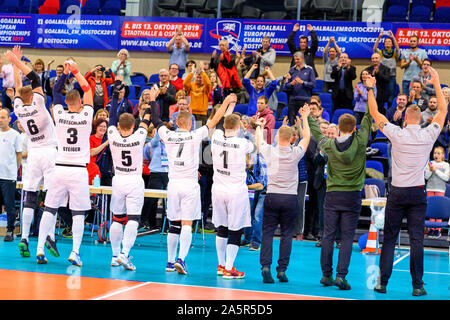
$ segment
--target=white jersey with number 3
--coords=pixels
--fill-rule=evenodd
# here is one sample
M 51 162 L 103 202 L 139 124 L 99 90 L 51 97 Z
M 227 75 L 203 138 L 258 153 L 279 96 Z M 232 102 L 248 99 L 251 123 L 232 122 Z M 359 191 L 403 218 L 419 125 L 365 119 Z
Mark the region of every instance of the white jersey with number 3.
M 93 110 L 92 106 L 88 105 L 84 105 L 81 112 L 77 113 L 65 111 L 62 105 L 58 104 L 53 107 L 53 111 L 56 127 L 56 132 L 58 144 L 58 153 L 56 163 L 66 164 L 85 165 L 90 162 L 90 147 L 89 138 L 92 130 Z
M 115 126 L 110 126 L 108 129 L 108 137 L 115 173 L 115 175 L 138 175 L 140 178 L 142 174 L 143 158 L 143 147 L 144 147 L 147 134 L 147 130 L 141 127 L 128 137 L 123 137 Z
M 56 147 L 57 143 L 54 123 L 48 110 L 46 109 L 44 96 L 38 93 L 33 93 L 32 105 L 25 105 L 20 97 L 16 97 L 14 101 L 14 111 L 21 125 L 24 129 L 27 135 L 29 144 L 29 148 Z

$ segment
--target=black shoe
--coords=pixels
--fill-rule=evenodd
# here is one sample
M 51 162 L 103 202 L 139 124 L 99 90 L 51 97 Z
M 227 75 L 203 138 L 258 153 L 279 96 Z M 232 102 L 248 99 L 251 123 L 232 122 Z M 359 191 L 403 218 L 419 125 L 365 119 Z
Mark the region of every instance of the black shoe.
M 379 293 L 383 293 L 383 294 L 387 292 L 386 287 L 385 285 L 377 284 L 374 289 L 374 291 Z
M 67 227 L 65 228 L 64 228 L 62 232 L 62 236 L 66 238 L 72 238 L 72 233 L 71 228 Z
M 13 231 L 7 231 L 5 236 L 4 239 L 5 242 L 10 242 L 14 241 L 14 238 Z
M 281 271 L 277 273 L 277 278 L 278 278 L 280 282 L 288 282 L 288 279 L 284 271 Z
M 325 286 L 333 286 L 335 284 L 332 276 L 329 277 L 323 276 L 320 281 L 320 283 L 324 285 Z
M 304 239 L 309 240 L 314 240 L 314 241 L 318 239 L 310 233 L 306 235 Z
M 241 240 L 240 246 L 243 247 L 249 247 L 251 243 L 250 241 L 243 239 L 245 240 Z
M 336 248 L 339 249 L 342 247 L 342 242 L 340 241 L 336 241 Z
M 271 274 L 270 270 L 271 269 L 267 267 L 263 267 L 262 270 L 263 282 L 266 283 L 273 283 L 275 282 Z
M 337 277 L 336 278 L 335 283 L 334 281 L 335 286 L 339 287 L 339 289 L 344 290 L 350 290 L 351 288 L 351 287 L 345 278 Z
M 48 235 L 46 239 L 45 246 L 49 251 L 51 255 L 55 257 L 59 257 L 60 256 L 56 246 L 56 239 L 54 240 L 53 241 L 49 235 Z
M 315 246 L 317 247 L 321 247 L 321 240 L 318 240 L 318 241 Z
M 19 247 L 20 255 L 23 257 L 30 257 L 30 254 L 28 246 L 28 241 L 26 239 L 22 239 L 18 246 Z
M 426 290 L 422 287 L 421 288 L 415 289 L 413 289 L 412 295 L 415 296 L 420 296 L 427 295 L 427 294 Z

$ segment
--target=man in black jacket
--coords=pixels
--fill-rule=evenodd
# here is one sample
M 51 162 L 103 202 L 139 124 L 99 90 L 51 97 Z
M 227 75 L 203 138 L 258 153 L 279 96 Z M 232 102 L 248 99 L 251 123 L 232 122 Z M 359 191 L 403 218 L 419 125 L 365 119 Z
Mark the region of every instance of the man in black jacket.
M 165 69 L 160 69 L 159 76 L 160 82 L 156 83 L 157 87 L 159 88 L 160 92 L 156 100 L 160 108 L 160 119 L 165 122 L 169 122 L 170 118 L 169 117 L 169 109 L 170 105 L 176 104 L 175 97 L 176 93 L 176 89 L 170 82 L 170 77 L 168 71 Z
M 314 62 L 314 58 L 318 49 L 318 38 L 316 33 L 310 24 L 307 25 L 307 29 L 311 35 L 311 45 L 312 46 L 308 47 L 308 37 L 303 35 L 301 36 L 299 41 L 300 47 L 297 47 L 295 43 L 295 37 L 296 33 L 299 29 L 299 25 L 297 22 L 294 26 L 293 30 L 289 36 L 287 42 L 290 51 L 292 55 L 293 54 L 298 51 L 303 52 L 305 59 L 305 64 L 313 68 L 316 79 L 318 75 Z M 292 57 L 291 64 L 292 68 L 295 64 L 294 59 Z
M 332 89 L 332 98 L 333 104 L 332 108 L 333 114 L 336 109 L 353 109 L 353 85 L 352 81 L 356 78 L 356 68 L 351 65 L 351 61 L 346 53 L 342 53 L 340 57 L 337 65 L 333 66 L 332 70 L 331 77 L 335 81 Z
M 376 87 L 377 92 L 376 95 L 376 99 L 378 106 L 379 112 L 386 116 L 386 110 L 384 107 L 384 103 L 388 101 L 388 94 L 386 90 L 387 85 L 390 80 L 390 69 L 385 66 L 381 63 L 381 57 L 379 53 L 374 53 L 371 58 L 372 66 L 365 69 L 369 72 L 371 76 L 375 77 L 377 82 Z

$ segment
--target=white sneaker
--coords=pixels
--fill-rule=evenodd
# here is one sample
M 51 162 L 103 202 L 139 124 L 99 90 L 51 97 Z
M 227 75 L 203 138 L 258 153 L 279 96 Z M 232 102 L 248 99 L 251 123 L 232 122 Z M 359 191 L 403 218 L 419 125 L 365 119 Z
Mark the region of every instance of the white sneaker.
M 69 263 L 70 261 L 72 265 L 73 265 L 81 267 L 82 266 L 82 262 L 79 254 L 78 254 L 73 251 L 72 251 L 68 259 Z
M 113 267 L 117 267 L 121 265 L 122 264 L 118 261 L 118 257 L 117 256 L 113 256 L 111 262 L 111 266 Z
M 136 267 L 131 263 L 130 258 L 131 257 L 127 257 L 125 254 L 121 253 L 118 257 L 117 260 L 120 264 L 121 263 L 126 270 L 135 271 L 136 269 Z

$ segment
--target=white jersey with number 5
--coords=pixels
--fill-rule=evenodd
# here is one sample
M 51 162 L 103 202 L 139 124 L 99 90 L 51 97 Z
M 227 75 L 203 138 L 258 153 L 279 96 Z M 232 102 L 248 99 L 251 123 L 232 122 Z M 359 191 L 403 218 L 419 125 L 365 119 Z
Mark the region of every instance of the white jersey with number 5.
M 254 147 L 252 142 L 244 138 L 240 138 L 235 136 L 231 137 L 226 137 L 224 133 L 221 129 L 216 129 L 212 137 L 211 147 L 214 171 L 213 180 L 213 187 L 225 190 L 229 190 L 238 186 L 246 186 L 246 154 L 253 152 Z
M 48 110 L 46 109 L 44 96 L 38 93 L 33 93 L 32 105 L 25 105 L 20 97 L 16 97 L 14 101 L 14 111 L 21 125 L 24 129 L 27 135 L 29 144 L 29 148 L 56 147 L 57 143 L 54 123 Z
M 208 136 L 209 130 L 207 126 L 203 126 L 193 131 L 171 131 L 164 126 L 161 126 L 157 131 L 165 145 L 168 159 L 169 169 L 168 176 L 170 180 L 188 179 L 198 181 L 199 154 L 202 140 Z
M 74 113 L 64 110 L 62 105 L 58 104 L 53 107 L 53 111 L 56 127 L 56 132 L 58 144 L 58 152 L 56 160 L 56 163 L 64 164 L 87 165 L 90 161 L 90 146 L 89 139 L 92 128 L 93 112 L 92 106 L 88 105 L 84 105 L 82 109 L 79 113 Z
M 128 137 L 123 137 L 115 126 L 110 126 L 108 129 L 108 138 L 115 171 L 115 175 L 135 175 L 142 176 L 143 156 L 143 147 L 144 147 L 147 134 L 147 130 L 141 127 Z

